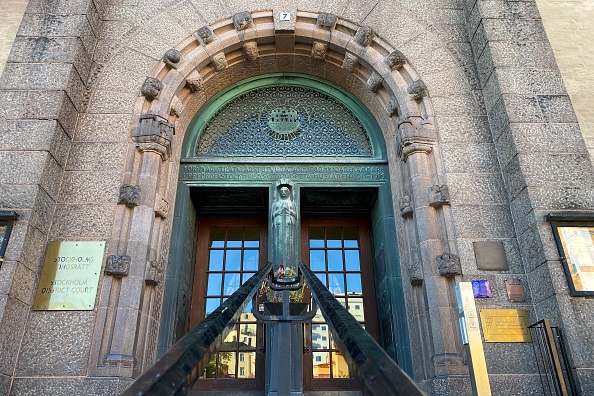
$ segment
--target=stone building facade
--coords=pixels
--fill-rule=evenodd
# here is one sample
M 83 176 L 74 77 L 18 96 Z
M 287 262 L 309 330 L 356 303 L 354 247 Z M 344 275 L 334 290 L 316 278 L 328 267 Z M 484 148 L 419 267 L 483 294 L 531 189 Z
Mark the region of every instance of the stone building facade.
M 15 39 L 0 42 L 6 60 L 0 81 L 0 213 L 12 229 L 0 268 L 0 394 L 118 394 L 187 330 L 196 268 L 194 262 L 200 190 L 271 191 L 279 180 L 289 179 L 296 184 L 296 199 L 305 208 L 308 194 L 315 191 L 344 192 L 373 191 L 369 212 L 380 343 L 430 395 L 470 394 L 468 360 L 460 334 L 454 286 L 460 281 L 490 280 L 493 298 L 476 300 L 478 308 L 528 310 L 531 324 L 546 318 L 563 330 L 572 371 L 581 395 L 594 393 L 594 300 L 572 295 L 548 216 L 588 223 L 594 220 L 594 170 L 588 148 L 594 148 L 591 117 L 581 109 L 580 126 L 558 66 L 539 11 L 550 17 L 552 1 L 460 0 L 398 0 L 370 2 L 139 0 L 9 0 L 11 13 L 0 11 L 0 20 L 21 20 Z M 359 121 L 369 140 L 370 154 L 344 155 L 314 154 L 200 154 L 198 147 L 206 125 L 244 94 L 281 85 L 324 94 Z M 105 241 L 105 249 L 93 310 L 34 310 L 34 304 L 48 246 L 51 241 Z M 532 343 L 483 343 L 493 394 L 533 395 L 542 387 Z M 519 278 L 526 298 L 515 302 L 507 296 L 506 281 Z M 586 102 L 588 91 L 580 87 L 575 102 Z M 479 262 L 486 251 L 493 266 Z

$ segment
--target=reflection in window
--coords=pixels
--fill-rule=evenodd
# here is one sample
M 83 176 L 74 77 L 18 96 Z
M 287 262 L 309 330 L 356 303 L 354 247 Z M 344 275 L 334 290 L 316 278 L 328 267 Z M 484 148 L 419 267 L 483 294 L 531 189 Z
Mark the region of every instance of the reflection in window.
M 572 294 L 577 295 L 594 295 L 594 226 L 566 226 L 556 225 L 554 229 L 560 245 L 561 255 L 564 258 L 563 262 Z

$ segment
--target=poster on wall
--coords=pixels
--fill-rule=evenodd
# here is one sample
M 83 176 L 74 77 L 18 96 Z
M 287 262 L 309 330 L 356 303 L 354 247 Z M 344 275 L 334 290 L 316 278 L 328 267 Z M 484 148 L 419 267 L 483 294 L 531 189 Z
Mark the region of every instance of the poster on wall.
M 94 310 L 95 302 L 105 246 L 105 241 L 53 241 L 49 243 L 33 309 L 38 310 Z
M 594 295 L 594 226 L 560 225 L 554 227 L 565 271 L 571 291 L 571 295 Z

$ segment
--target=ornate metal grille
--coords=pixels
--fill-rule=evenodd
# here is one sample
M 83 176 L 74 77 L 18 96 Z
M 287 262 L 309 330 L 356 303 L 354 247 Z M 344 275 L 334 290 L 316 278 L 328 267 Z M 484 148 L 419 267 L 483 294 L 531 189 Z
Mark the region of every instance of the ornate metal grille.
M 256 89 L 245 93 L 225 105 L 209 120 L 202 133 L 196 148 L 196 155 L 245 156 L 373 156 L 372 148 L 369 138 L 362 125 L 351 111 L 338 101 L 321 92 L 302 87 L 292 86 L 275 86 Z

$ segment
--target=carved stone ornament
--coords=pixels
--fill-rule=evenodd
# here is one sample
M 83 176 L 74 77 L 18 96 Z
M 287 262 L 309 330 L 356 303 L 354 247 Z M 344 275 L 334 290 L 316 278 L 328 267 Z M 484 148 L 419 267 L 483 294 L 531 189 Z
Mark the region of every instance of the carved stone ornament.
M 374 71 L 370 76 L 367 81 L 366 84 L 369 90 L 373 92 L 377 92 L 382 85 L 383 79 L 383 77 Z
M 399 201 L 399 205 L 401 213 L 401 216 L 404 218 L 408 217 L 412 217 L 413 213 L 413 209 L 411 205 L 411 200 L 410 196 L 403 196 Z
M 317 19 L 316 26 L 320 28 L 322 28 L 333 29 L 336 25 L 337 21 L 337 17 L 333 14 L 324 12 L 320 12 Z
M 385 59 L 384 57 L 384 62 L 389 66 L 391 70 L 398 70 L 402 68 L 407 62 L 407 61 L 403 53 L 397 50 L 392 51 Z
M 398 115 L 399 105 L 398 101 L 395 97 L 391 97 L 385 107 L 387 114 L 388 112 L 389 117 L 392 117 Z
M 242 43 L 242 48 L 245 55 L 248 60 L 256 60 L 259 56 L 259 52 L 257 44 L 255 41 L 250 41 L 243 44 Z
M 180 99 L 176 96 L 174 96 L 171 102 L 170 107 L 170 115 L 173 115 L 179 117 L 181 116 L 183 112 L 185 107 L 184 106 Z
M 426 96 L 427 96 L 427 88 L 425 84 L 422 80 L 417 80 L 407 86 L 407 91 L 413 100 L 419 100 Z
M 401 160 L 405 162 L 410 155 L 417 153 L 422 153 L 427 154 L 432 152 L 432 148 L 437 139 L 437 135 L 434 126 L 430 120 L 415 116 L 406 118 L 401 121 L 398 127 L 397 146 L 398 147 L 397 152 Z
M 249 28 L 253 25 L 253 19 L 251 13 L 248 11 L 243 11 L 238 13 L 237 13 L 233 16 L 233 20 L 234 26 L 237 31 L 241 31 L 245 30 Z
M 120 189 L 118 204 L 123 204 L 128 207 L 132 208 L 132 207 L 140 205 L 141 199 L 141 187 L 137 185 L 135 186 L 126 184 L 121 186 Z
M 195 37 L 205 45 L 208 44 L 217 39 L 217 37 L 210 26 L 203 26 L 196 31 Z
M 312 48 L 312 50 L 311 55 L 313 59 L 324 60 L 325 60 L 327 54 L 328 46 L 327 44 L 319 42 L 314 42 Z
M 162 196 L 158 195 L 155 201 L 155 205 L 154 210 L 156 215 L 162 218 L 166 218 L 168 215 L 169 210 L 169 206 L 168 201 L 163 198 Z
M 375 34 L 372 28 L 368 26 L 361 26 L 356 32 L 353 40 L 362 46 L 366 47 L 371 44 L 375 36 Z
M 141 94 L 151 101 L 157 98 L 160 94 L 163 88 L 163 85 L 161 81 L 155 78 L 151 77 L 147 77 L 143 84 L 141 88 Z
M 424 278 L 422 272 L 420 262 L 417 260 L 415 260 L 408 269 L 408 270 L 410 277 L 410 281 L 411 285 L 416 286 L 420 286 L 422 283 Z
M 433 207 L 438 208 L 445 204 L 449 204 L 450 199 L 449 196 L 449 190 L 447 185 L 434 185 L 428 188 L 428 197 L 429 205 Z
M 220 71 L 225 70 L 228 66 L 228 64 L 224 53 L 223 52 L 219 52 L 212 57 L 212 62 L 211 62 L 213 67 L 216 71 Z
M 456 255 L 449 253 L 445 253 L 436 257 L 436 262 L 438 269 L 440 275 L 446 277 L 451 277 L 461 275 L 461 271 L 460 258 Z
M 187 76 L 186 81 L 186 83 L 190 90 L 193 93 L 201 91 L 204 87 L 204 82 L 202 77 L 199 72 L 195 70 Z
M 359 62 L 357 56 L 350 53 L 346 52 L 345 57 L 343 61 L 342 68 L 348 70 L 349 72 L 353 72 L 356 68 Z
M 148 261 L 145 274 L 145 283 L 148 285 L 157 286 L 163 279 L 163 271 L 160 267 L 158 261 Z
M 182 59 L 182 55 L 181 52 L 175 49 L 169 49 L 165 54 L 163 60 L 167 65 L 173 68 L 177 68 Z
M 128 275 L 131 261 L 131 257 L 127 255 L 120 256 L 114 255 L 110 255 L 107 259 L 105 268 L 104 273 L 115 277 L 123 277 Z
M 148 113 L 141 116 L 139 126 L 134 129 L 132 136 L 134 141 L 141 152 L 150 151 L 156 152 L 161 155 L 163 160 L 167 160 L 171 154 L 171 143 L 175 130 L 174 125 L 170 123 L 164 118 L 152 113 Z

